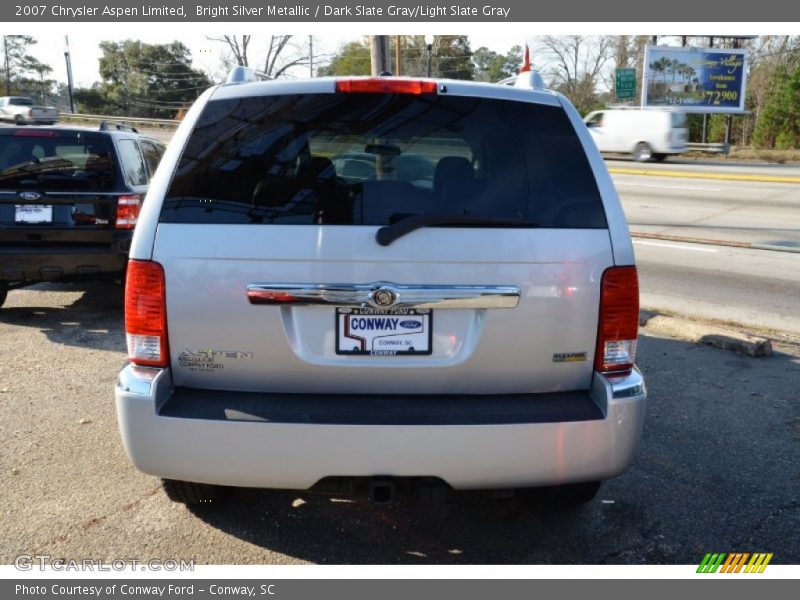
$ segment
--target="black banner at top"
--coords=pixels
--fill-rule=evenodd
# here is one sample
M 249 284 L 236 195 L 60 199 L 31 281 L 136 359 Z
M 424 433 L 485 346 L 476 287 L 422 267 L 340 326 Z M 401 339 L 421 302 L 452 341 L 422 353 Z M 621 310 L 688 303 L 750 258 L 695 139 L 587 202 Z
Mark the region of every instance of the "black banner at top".
M 254 22 L 344 22 L 401 23 L 450 22 L 464 23 L 505 22 L 705 22 L 712 24 L 722 22 L 783 22 L 800 21 L 800 3 L 783 0 L 760 0 L 756 3 L 739 0 L 672 0 L 668 3 L 636 0 L 606 0 L 602 2 L 545 2 L 538 0 L 302 0 L 283 2 L 268 0 L 237 0 L 233 2 L 205 0 L 13 0 L 0 6 L 0 21 L 7 23 L 68 22 Z

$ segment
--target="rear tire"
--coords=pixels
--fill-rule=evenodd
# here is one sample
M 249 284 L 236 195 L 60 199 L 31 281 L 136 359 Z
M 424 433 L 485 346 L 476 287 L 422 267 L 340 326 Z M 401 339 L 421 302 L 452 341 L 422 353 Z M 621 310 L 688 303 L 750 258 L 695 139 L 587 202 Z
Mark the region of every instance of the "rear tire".
M 7 298 L 8 291 L 6 287 L 4 285 L 0 284 L 0 306 L 1 308 Z
M 517 490 L 517 496 L 523 503 L 538 507 L 557 508 L 574 508 L 590 502 L 596 495 L 602 483 L 601 481 L 593 481 L 580 483 L 538 488 L 529 488 Z
M 22 115 L 15 115 L 14 120 L 15 125 L 20 126 L 24 126 L 25 122 L 21 116 Z
M 190 506 L 201 505 L 206 505 L 218 502 L 223 496 L 222 492 L 223 488 L 214 485 L 167 479 L 162 479 L 162 486 L 168 498 L 174 502 L 180 503 Z
M 633 158 L 638 162 L 646 162 L 650 161 L 653 156 L 652 149 L 647 143 L 643 142 L 639 142 L 635 147 L 633 154 Z

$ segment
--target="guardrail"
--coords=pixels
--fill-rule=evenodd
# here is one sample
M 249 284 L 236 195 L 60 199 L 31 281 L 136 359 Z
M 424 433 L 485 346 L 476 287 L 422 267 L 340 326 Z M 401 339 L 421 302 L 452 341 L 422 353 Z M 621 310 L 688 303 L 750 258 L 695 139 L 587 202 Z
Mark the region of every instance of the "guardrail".
M 697 151 L 715 154 L 721 154 L 728 155 L 730 150 L 730 144 L 724 143 L 686 143 L 690 151 Z
M 166 119 L 159 119 L 135 117 L 129 117 L 73 113 L 65 111 L 60 111 L 60 118 L 73 118 L 87 120 L 106 121 L 123 122 L 128 124 L 133 123 L 137 123 L 157 125 L 165 125 L 177 127 L 181 121 Z

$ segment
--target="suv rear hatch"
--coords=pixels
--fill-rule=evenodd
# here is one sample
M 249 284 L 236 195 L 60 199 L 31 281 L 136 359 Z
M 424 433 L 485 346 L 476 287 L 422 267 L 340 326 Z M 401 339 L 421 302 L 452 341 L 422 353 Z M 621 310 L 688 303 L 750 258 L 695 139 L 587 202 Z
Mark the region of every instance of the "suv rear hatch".
M 602 273 L 614 263 L 602 201 L 581 143 L 556 97 L 537 93 L 537 103 L 459 95 L 457 84 L 448 93 L 430 82 L 398 88 L 378 79 L 378 87 L 341 85 L 335 93 L 254 96 L 209 101 L 188 140 L 163 203 L 152 258 L 164 267 L 170 362 L 176 386 L 263 392 L 505 394 L 588 389 L 591 381 Z M 383 311 L 376 293 L 383 291 L 395 310 Z M 401 301 L 411 297 L 415 308 L 406 311 Z M 458 302 L 440 301 L 455 294 Z
M 46 259 L 29 261 L 25 257 L 53 255 L 60 252 L 66 253 L 109 252 L 116 242 L 115 229 L 118 201 L 126 196 L 115 188 L 117 167 L 108 137 L 90 132 L 28 128 L 0 130 L 0 269 L 0 278 L 9 281 L 48 279 Z M 129 197 L 127 202 L 138 201 L 136 197 Z M 87 264 L 85 269 L 92 270 L 94 266 Z

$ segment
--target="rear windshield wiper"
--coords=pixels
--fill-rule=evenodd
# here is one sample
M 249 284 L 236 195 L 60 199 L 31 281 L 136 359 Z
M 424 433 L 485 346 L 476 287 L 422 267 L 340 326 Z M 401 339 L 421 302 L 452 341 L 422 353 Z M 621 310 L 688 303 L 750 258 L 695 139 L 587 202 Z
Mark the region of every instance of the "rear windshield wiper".
M 419 228 L 438 225 L 459 225 L 476 227 L 499 228 L 527 228 L 538 227 L 537 223 L 520 219 L 498 218 L 470 215 L 423 214 L 410 216 L 390 225 L 382 227 L 376 232 L 375 238 L 378 244 L 387 246 L 397 239 Z

